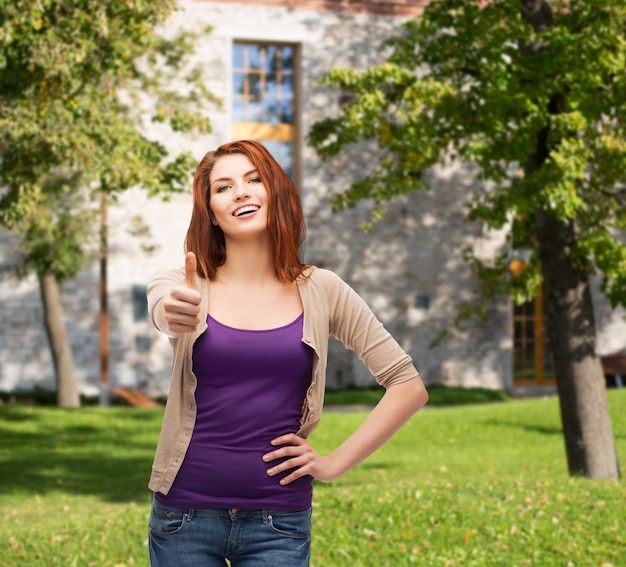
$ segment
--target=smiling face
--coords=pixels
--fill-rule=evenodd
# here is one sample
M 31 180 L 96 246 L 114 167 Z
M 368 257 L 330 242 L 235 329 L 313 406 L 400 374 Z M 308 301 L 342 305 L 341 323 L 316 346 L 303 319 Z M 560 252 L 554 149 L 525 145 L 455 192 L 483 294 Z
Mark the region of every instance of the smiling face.
M 198 262 L 198 273 L 211 281 L 217 279 L 217 269 L 226 262 L 226 243 L 234 238 L 252 234 L 267 244 L 279 280 L 284 283 L 292 282 L 301 276 L 304 266 L 300 257 L 300 247 L 304 240 L 306 231 L 302 207 L 297 189 L 280 165 L 261 143 L 251 140 L 239 140 L 223 144 L 216 149 L 207 152 L 200 161 L 194 175 L 193 186 L 193 206 L 190 223 L 185 239 L 185 250 L 195 252 Z M 253 207 L 248 210 L 241 209 L 238 215 L 231 214 L 240 206 Z M 239 187 L 248 187 L 243 192 Z
M 216 160 L 210 175 L 209 201 L 211 216 L 211 222 L 215 225 L 220 227 L 226 237 L 239 237 L 255 235 L 267 230 L 267 213 L 268 193 L 260 178 L 259 173 L 247 155 L 236 153 L 222 156 Z

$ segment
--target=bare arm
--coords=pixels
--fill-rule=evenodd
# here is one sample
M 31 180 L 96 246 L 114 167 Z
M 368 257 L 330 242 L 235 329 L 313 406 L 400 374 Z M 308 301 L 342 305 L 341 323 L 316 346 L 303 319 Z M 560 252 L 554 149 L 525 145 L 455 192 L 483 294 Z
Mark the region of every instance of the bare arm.
M 389 387 L 380 401 L 361 425 L 350 437 L 328 456 L 320 456 L 310 445 L 308 441 L 293 434 L 281 436 L 272 441 L 272 445 L 287 445 L 263 456 L 265 462 L 284 457 L 291 457 L 277 466 L 268 469 L 268 475 L 272 476 L 289 469 L 296 469 L 281 481 L 281 484 L 287 484 L 304 475 L 310 475 L 323 482 L 329 482 L 340 476 L 361 462 L 373 453 L 392 437 L 408 419 L 428 401 L 428 395 L 420 377 L 415 378 Z

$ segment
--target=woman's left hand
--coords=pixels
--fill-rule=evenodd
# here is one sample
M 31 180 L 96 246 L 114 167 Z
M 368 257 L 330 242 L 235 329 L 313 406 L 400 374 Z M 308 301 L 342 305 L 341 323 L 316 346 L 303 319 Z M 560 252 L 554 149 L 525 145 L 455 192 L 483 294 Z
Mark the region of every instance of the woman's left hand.
M 308 475 L 323 482 L 329 482 L 338 477 L 339 473 L 333 473 L 333 463 L 331 457 L 319 455 L 311 446 L 307 440 L 294 434 L 287 434 L 276 438 L 271 441 L 271 445 L 282 445 L 281 448 L 263 455 L 264 462 L 270 462 L 276 459 L 285 458 L 286 460 L 279 464 L 268 469 L 266 474 L 273 476 L 290 469 L 295 469 L 292 473 L 280 480 L 280 484 L 285 485 L 303 476 Z

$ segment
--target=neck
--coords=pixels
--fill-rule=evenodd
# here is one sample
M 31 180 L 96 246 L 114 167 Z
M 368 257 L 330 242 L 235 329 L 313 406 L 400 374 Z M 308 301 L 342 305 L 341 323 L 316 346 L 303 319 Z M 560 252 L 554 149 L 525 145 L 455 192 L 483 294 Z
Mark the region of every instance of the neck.
M 226 262 L 218 268 L 217 279 L 223 283 L 243 282 L 248 284 L 270 280 L 276 280 L 276 274 L 268 243 L 262 239 L 250 242 L 227 242 L 226 249 Z

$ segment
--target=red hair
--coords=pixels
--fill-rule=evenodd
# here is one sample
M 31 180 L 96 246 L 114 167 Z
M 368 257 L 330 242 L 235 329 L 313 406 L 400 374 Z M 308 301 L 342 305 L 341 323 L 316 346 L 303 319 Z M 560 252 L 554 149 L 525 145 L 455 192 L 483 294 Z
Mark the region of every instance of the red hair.
M 225 155 L 244 154 L 257 170 L 260 178 L 268 193 L 268 230 L 275 269 L 278 280 L 284 283 L 295 281 L 307 266 L 299 260 L 299 249 L 304 239 L 306 231 L 300 198 L 294 184 L 265 147 L 256 141 L 241 140 L 220 145 L 215 151 L 208 151 L 198 165 L 193 182 L 193 206 L 190 224 L 185 239 L 185 251 L 196 253 L 198 275 L 210 280 L 215 280 L 218 266 L 223 265 L 226 259 L 226 251 L 224 234 L 220 228 L 212 224 L 210 218 L 210 175 L 217 160 Z

